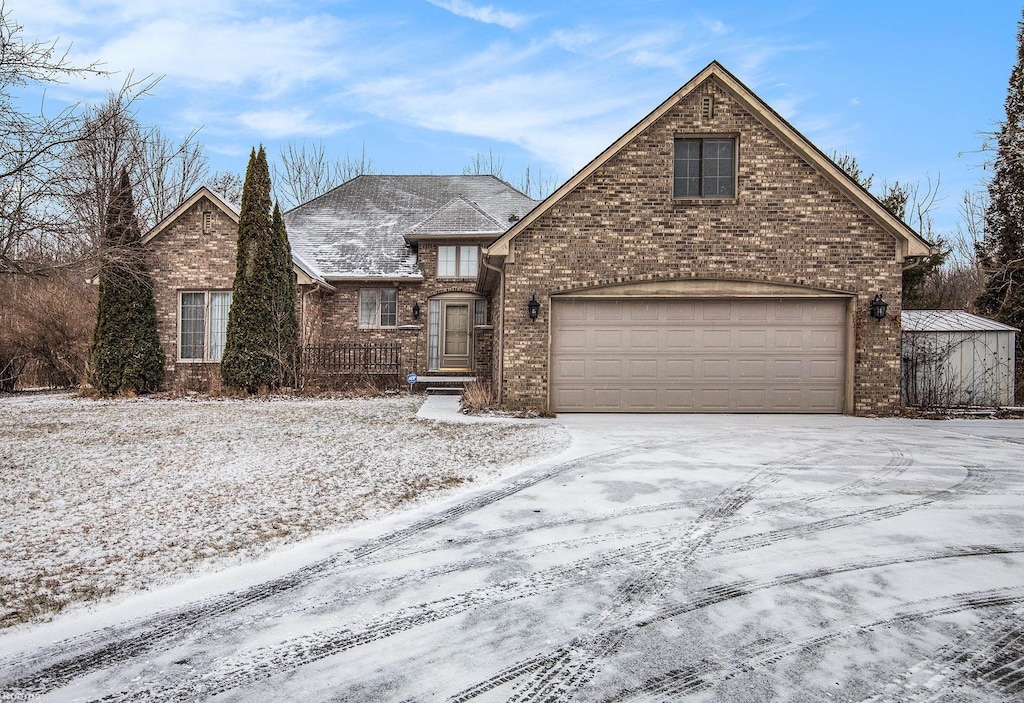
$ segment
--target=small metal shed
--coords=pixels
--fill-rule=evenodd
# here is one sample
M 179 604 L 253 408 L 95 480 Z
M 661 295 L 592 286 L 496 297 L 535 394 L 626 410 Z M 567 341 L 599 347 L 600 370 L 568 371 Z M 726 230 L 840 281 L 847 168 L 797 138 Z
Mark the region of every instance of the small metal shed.
M 904 405 L 922 407 L 997 407 L 1013 405 L 1014 399 L 1015 337 L 1018 329 L 962 311 L 942 310 L 904 310 L 902 314 L 902 395 Z

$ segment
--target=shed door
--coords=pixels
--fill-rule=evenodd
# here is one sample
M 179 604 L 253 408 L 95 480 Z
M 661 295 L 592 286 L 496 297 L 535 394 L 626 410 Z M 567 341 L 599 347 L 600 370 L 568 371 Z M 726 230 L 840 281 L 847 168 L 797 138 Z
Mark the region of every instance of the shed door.
M 558 412 L 843 412 L 846 369 L 846 299 L 654 299 L 555 299 L 552 306 L 551 387 L 552 409 Z

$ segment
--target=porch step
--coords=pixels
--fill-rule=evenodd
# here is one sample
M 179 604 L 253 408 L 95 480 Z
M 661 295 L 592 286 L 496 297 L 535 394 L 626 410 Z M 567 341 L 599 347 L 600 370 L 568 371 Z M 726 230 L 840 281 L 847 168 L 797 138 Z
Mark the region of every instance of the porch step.
M 477 377 L 467 376 L 419 376 L 416 383 L 454 383 L 467 384 L 477 381 Z
M 461 395 L 464 389 L 464 388 L 457 386 L 430 386 L 425 389 L 426 394 L 431 395 Z

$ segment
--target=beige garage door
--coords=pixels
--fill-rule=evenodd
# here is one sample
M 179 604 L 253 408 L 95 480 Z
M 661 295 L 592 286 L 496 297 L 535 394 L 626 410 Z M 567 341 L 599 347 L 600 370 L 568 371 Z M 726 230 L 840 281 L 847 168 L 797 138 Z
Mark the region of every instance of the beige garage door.
M 552 308 L 552 405 L 556 412 L 842 412 L 844 404 L 846 305 L 845 299 L 574 299 L 554 300 Z

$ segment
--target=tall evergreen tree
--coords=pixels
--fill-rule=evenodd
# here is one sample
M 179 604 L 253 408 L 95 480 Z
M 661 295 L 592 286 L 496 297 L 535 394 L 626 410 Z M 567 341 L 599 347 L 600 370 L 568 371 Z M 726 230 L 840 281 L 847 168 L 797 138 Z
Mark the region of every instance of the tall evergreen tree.
M 296 283 L 293 271 L 291 253 L 285 224 L 278 203 L 275 202 L 272 218 L 272 225 L 275 247 L 275 267 L 279 277 L 274 298 L 275 323 L 278 346 L 278 357 L 281 363 L 281 383 L 285 384 L 293 382 L 296 370 L 298 334 L 298 324 L 296 314 Z
M 1006 117 L 998 133 L 993 177 L 988 186 L 990 202 L 985 214 L 985 232 L 980 254 L 986 269 L 987 286 L 977 302 L 980 311 L 1013 326 L 1024 328 L 1024 215 L 1024 21 L 1018 23 L 1017 42 L 1017 61 L 1011 73 L 1005 105 Z
M 985 289 L 976 302 L 979 312 L 1011 326 L 1024 330 L 1024 20 L 1018 22 L 1017 43 L 1017 59 L 1010 76 L 1005 106 L 1006 118 L 998 132 L 993 177 L 988 186 L 990 202 L 985 214 L 984 237 L 978 252 L 987 280 Z M 1024 393 L 1024 334 L 1017 334 L 1016 384 L 1018 400 Z
M 141 244 L 141 236 L 127 169 L 122 167 L 118 186 L 113 192 L 106 211 L 104 234 L 104 254 L 99 274 L 99 293 L 97 321 L 90 350 L 89 381 L 101 392 L 109 394 L 124 392 L 144 393 L 157 390 L 163 378 L 164 355 L 159 343 L 154 295 Z
M 290 252 L 282 253 L 281 239 L 286 237 L 282 219 L 279 235 L 270 211 L 271 180 L 265 151 L 261 145 L 258 152 L 254 149 L 251 154 L 243 187 L 232 301 L 227 327 L 227 339 L 221 363 L 221 377 L 229 386 L 251 392 L 280 385 L 286 381 L 294 353 L 295 339 L 294 306 L 294 280 L 291 274 Z M 284 315 L 285 299 L 291 297 L 291 318 Z

